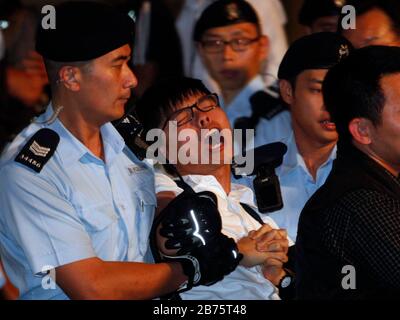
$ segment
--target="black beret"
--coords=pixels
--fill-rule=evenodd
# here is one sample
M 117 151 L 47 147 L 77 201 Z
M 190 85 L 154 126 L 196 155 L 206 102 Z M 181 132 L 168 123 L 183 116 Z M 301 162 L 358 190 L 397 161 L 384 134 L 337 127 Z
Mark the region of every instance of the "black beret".
M 256 24 L 258 28 L 261 28 L 257 14 L 252 6 L 247 2 L 243 0 L 217 0 L 208 6 L 203 12 L 197 22 L 194 29 L 193 38 L 196 41 L 200 41 L 202 36 L 205 31 L 211 28 L 221 27 L 241 23 L 248 22 Z
M 312 69 L 329 69 L 345 57 L 347 57 L 353 48 L 350 42 L 345 38 L 337 33 L 327 32 L 321 32 L 305 36 L 295 41 L 289 48 L 285 54 L 278 70 L 278 78 L 289 80 L 301 73 L 302 71 Z
M 346 4 L 346 0 L 304 0 L 303 6 L 301 8 L 299 15 L 299 23 L 307 26 L 311 26 L 314 21 L 318 18 L 326 16 L 335 16 L 335 15 L 339 16 L 341 13 L 341 8 Z
M 124 15 L 111 6 L 101 3 L 86 1 L 79 1 L 75 2 L 65 2 L 55 7 L 56 11 L 56 24 L 55 29 L 44 29 L 39 21 L 36 39 L 36 49 L 44 58 L 55 61 L 62 62 L 87 61 L 97 58 L 126 44 L 132 44 L 134 25 L 133 21 L 128 15 Z

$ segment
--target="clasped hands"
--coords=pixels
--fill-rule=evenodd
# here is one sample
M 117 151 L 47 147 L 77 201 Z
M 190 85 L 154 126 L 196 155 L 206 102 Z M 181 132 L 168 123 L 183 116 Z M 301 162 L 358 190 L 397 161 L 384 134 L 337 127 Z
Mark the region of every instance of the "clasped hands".
M 261 266 L 264 277 L 273 283 L 274 285 L 278 285 L 279 281 L 286 274 L 282 265 L 288 261 L 287 255 L 289 246 L 286 229 L 274 229 L 267 224 L 265 224 L 257 230 L 250 231 L 248 235 L 237 242 L 239 250 L 244 256 L 240 264 L 246 267 L 252 267 L 257 265 Z

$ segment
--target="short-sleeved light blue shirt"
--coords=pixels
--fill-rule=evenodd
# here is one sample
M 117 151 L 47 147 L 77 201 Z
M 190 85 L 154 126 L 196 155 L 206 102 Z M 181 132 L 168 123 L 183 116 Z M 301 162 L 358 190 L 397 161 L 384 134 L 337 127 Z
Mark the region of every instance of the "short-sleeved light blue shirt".
M 290 238 L 295 240 L 297 235 L 298 222 L 300 214 L 307 201 L 325 182 L 332 168 L 333 161 L 336 157 L 336 145 L 333 149 L 328 159 L 318 168 L 315 181 L 309 172 L 301 155 L 299 154 L 293 133 L 286 142 L 288 148 L 287 152 L 284 156 L 282 165 L 276 168 L 276 173 L 279 179 L 280 183 L 283 205 L 282 209 L 265 215 L 261 213 L 261 217 L 265 216 L 269 216 L 277 223 L 279 227 L 286 229 Z M 246 185 L 253 189 L 253 177 L 242 177 L 237 182 Z
M 125 146 L 124 140 L 110 123 L 103 125 L 101 131 L 104 146 L 105 162 L 96 157 L 57 120 L 49 125 L 33 123 L 21 132 L 3 154 L 0 163 L 0 252 L 5 269 L 13 284 L 17 286 L 23 299 L 68 299 L 58 286 L 54 289 L 45 289 L 42 285 L 44 271 L 87 258 L 96 257 L 106 261 L 126 261 L 151 262 L 148 241 L 156 203 L 154 184 L 154 174 L 152 168 L 138 160 Z M 15 156 L 34 133 L 44 127 L 54 130 L 61 138 L 55 153 L 39 173 L 21 164 L 14 161 Z M 39 117 L 37 123 L 49 119 L 53 111 L 50 104 L 45 114 Z

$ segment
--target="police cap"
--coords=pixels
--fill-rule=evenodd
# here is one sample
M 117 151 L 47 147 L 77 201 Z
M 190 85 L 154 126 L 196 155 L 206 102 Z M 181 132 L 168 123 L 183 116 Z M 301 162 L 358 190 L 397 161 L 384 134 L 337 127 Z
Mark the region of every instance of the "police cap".
M 303 71 L 311 69 L 328 69 L 336 64 L 349 55 L 350 52 L 353 48 L 350 42 L 342 36 L 338 34 L 330 32 L 322 32 L 305 36 L 295 41 L 289 48 L 283 58 L 278 71 L 278 78 L 281 79 L 291 80 Z
M 87 1 L 79 1 L 75 2 L 65 2 L 55 7 L 55 29 L 48 28 L 40 22 L 37 30 L 36 49 L 44 58 L 59 62 L 64 62 L 85 61 L 97 58 L 122 46 L 133 42 L 133 20 L 128 17 L 128 15 L 124 15 L 111 6 L 106 4 Z
M 247 2 L 243 0 L 217 0 L 210 5 L 204 10 L 196 24 L 194 30 L 193 37 L 195 41 L 200 41 L 203 33 L 209 29 L 247 22 L 256 24 L 258 29 L 260 29 L 260 23 L 257 14 L 252 6 Z

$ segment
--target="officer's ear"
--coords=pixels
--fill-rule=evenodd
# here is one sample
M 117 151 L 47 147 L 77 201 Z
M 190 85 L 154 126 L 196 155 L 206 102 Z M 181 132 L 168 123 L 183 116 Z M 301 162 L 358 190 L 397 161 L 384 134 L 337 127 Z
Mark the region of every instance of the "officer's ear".
M 80 89 L 81 70 L 77 67 L 75 66 L 71 66 L 65 65 L 67 66 L 62 66 L 59 70 L 58 74 L 59 78 L 57 81 L 58 84 L 62 84 L 63 86 L 72 91 L 79 91 Z
M 260 61 L 263 61 L 268 58 L 268 57 L 270 50 L 270 42 L 268 37 L 264 35 L 261 35 L 259 41 L 261 47 L 260 54 Z
M 372 140 L 372 135 L 371 137 L 373 124 L 372 123 L 369 119 L 363 118 L 353 118 L 355 119 L 351 120 L 348 126 L 349 131 L 353 137 L 354 141 L 362 145 L 367 145 L 371 144 Z
M 294 95 L 293 88 L 290 82 L 282 79 L 283 80 L 279 80 L 280 95 L 285 103 L 290 106 L 293 102 L 293 97 Z

